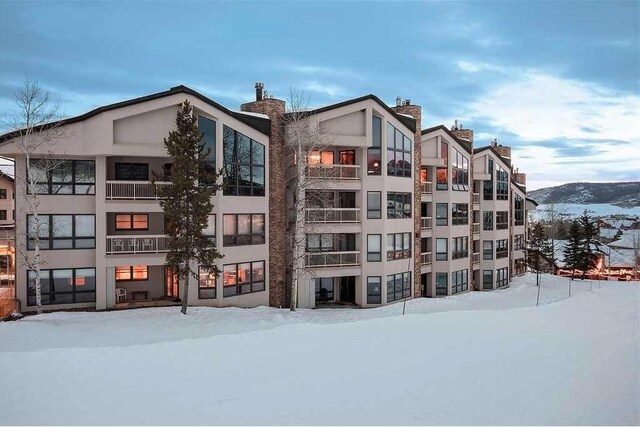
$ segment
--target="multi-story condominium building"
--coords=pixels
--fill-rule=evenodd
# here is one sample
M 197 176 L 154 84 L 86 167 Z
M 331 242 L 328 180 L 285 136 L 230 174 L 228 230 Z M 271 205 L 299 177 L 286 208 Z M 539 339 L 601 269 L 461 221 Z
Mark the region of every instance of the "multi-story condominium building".
M 189 305 L 288 307 L 292 277 L 293 245 L 302 244 L 303 268 L 298 283 L 298 306 L 311 308 L 326 304 L 347 304 L 371 308 L 409 298 L 445 296 L 474 289 L 494 289 L 507 285 L 511 273 L 519 271 L 521 213 L 525 194 L 524 175 L 511 173 L 510 159 L 492 146 L 474 151 L 472 130 L 437 126 L 422 131 L 421 108 L 399 98 L 391 108 L 373 94 L 298 114 L 285 113 L 285 102 L 264 95 L 262 84 L 256 84 L 256 101 L 241 105 L 241 111 L 232 111 L 184 86 L 141 98 L 107 106 L 59 123 L 64 135 L 43 151 L 32 153 L 30 166 L 16 144 L 19 132 L 0 136 L 0 154 L 16 159 L 16 177 L 26 177 L 28 166 L 38 172 L 37 194 L 46 227 L 40 227 L 40 249 L 44 258 L 42 295 L 46 309 L 95 308 L 100 310 L 174 300 L 181 297 L 180 284 L 164 262 L 167 240 L 162 210 L 156 192 L 157 186 L 170 185 L 171 163 L 162 141 L 174 127 L 176 111 L 186 98 L 193 106 L 213 166 L 223 169 L 222 189 L 215 196 L 208 233 L 224 257 L 217 262 L 222 274 L 215 279 L 205 266 L 199 266 L 199 279 L 192 279 Z M 23 180 L 16 179 L 16 242 L 33 257 L 33 214 L 26 206 L 27 189 Z M 17 296 L 24 312 L 35 310 L 33 274 L 20 258 L 16 270 Z M 291 131 L 298 122 L 317 129 L 318 143 L 301 157 L 293 154 Z M 304 242 L 295 242 L 297 208 L 303 209 Z M 296 175 L 297 162 L 305 162 L 303 178 Z M 53 160 L 54 168 L 43 168 L 44 159 Z

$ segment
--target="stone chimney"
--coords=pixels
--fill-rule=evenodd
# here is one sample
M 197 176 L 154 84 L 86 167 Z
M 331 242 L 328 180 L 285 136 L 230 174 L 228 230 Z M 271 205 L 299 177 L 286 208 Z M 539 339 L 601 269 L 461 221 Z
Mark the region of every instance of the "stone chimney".
M 498 154 L 507 159 L 511 159 L 511 147 L 498 144 L 494 146 L 494 148 Z
M 269 142 L 269 240 L 269 304 L 273 307 L 288 307 L 286 279 L 288 245 L 287 241 L 286 204 L 286 156 L 284 136 L 284 124 L 285 102 L 271 97 L 264 96 L 265 92 L 263 83 L 256 83 L 256 101 L 241 105 L 241 111 L 265 114 L 271 119 L 271 134 Z
M 513 173 L 512 176 L 515 182 L 523 186 L 526 186 L 526 173 L 520 173 L 516 171 L 516 172 Z
M 462 123 L 459 124 L 457 118 L 452 126 L 451 131 L 456 137 L 460 139 L 468 142 L 473 145 L 473 130 L 469 129 L 464 129 Z

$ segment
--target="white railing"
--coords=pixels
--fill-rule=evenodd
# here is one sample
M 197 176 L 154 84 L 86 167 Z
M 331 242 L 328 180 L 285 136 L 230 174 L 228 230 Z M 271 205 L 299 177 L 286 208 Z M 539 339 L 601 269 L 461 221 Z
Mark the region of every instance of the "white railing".
M 424 230 L 432 229 L 432 218 L 430 217 L 422 217 L 421 220 L 421 229 Z
M 159 253 L 168 251 L 168 236 L 164 235 L 120 235 L 116 236 L 106 236 L 106 254 L 128 254 L 151 253 Z
M 480 262 L 480 253 L 473 253 L 473 264 L 479 264 Z
M 474 193 L 473 192 L 472 197 L 473 204 L 480 204 L 480 194 L 478 193 Z
M 308 223 L 356 223 L 360 222 L 360 208 L 307 208 L 305 211 L 305 218 Z
M 480 224 L 478 223 L 474 223 L 473 222 L 472 227 L 473 234 L 479 234 L 480 232 Z
M 172 185 L 171 182 L 157 182 L 153 184 L 149 181 L 106 181 L 106 199 L 109 200 L 117 199 L 132 200 L 160 200 L 157 189 Z
M 432 194 L 432 183 L 430 182 L 421 182 L 420 187 L 422 195 L 423 194 Z
M 419 256 L 421 256 L 421 265 L 427 265 L 431 264 L 431 252 L 427 252 L 429 253 L 423 253 Z
M 309 267 L 343 266 L 356 266 L 360 265 L 360 259 L 359 261 L 360 251 L 343 251 L 341 252 L 330 252 L 306 253 L 306 266 Z
M 315 164 L 313 165 L 308 165 L 306 169 L 306 174 L 307 178 L 320 179 L 355 180 L 360 180 L 360 165 L 339 165 L 341 164 L 333 165 Z

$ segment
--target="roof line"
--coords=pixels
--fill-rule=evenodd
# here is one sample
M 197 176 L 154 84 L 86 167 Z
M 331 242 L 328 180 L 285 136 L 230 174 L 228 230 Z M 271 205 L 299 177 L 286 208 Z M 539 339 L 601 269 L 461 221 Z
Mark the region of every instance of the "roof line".
M 425 129 L 421 131 L 421 135 L 425 135 L 425 134 L 439 130 L 442 130 L 459 144 L 470 154 L 472 154 L 472 150 L 471 143 L 468 141 L 463 140 L 458 137 L 451 131 L 445 126 L 441 124 Z
M 493 146 L 489 145 L 490 146 L 481 147 L 474 149 L 474 153 L 480 152 L 484 151 L 488 149 L 494 153 L 506 166 L 510 168 L 511 166 L 511 160 L 502 156 L 501 154 L 497 152 Z

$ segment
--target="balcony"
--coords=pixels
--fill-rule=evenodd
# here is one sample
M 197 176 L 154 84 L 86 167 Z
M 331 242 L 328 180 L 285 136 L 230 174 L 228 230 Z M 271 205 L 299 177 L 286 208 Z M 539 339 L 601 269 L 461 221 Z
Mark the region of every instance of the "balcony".
M 158 189 L 172 185 L 171 182 L 157 182 L 154 184 L 149 181 L 106 181 L 106 200 L 159 200 Z
M 344 180 L 357 180 L 361 179 L 360 172 L 360 165 L 346 165 L 336 164 L 332 165 L 318 164 L 316 165 L 309 165 L 306 169 L 306 177 L 310 179 Z
M 474 264 L 479 264 L 480 262 L 480 253 L 473 253 L 472 257 L 473 263 Z
M 480 232 L 480 224 L 478 223 L 473 223 L 472 226 L 472 231 L 474 235 L 479 234 Z
M 106 236 L 106 255 L 129 254 L 158 253 L 168 252 L 168 236 L 164 235 L 120 235 L 116 236 Z
M 421 220 L 421 229 L 424 230 L 428 230 L 432 229 L 432 218 L 430 217 L 422 217 Z
M 479 205 L 480 203 L 480 194 L 478 193 L 473 193 L 472 196 L 472 201 L 474 205 Z
M 360 265 L 360 251 L 342 251 L 340 252 L 328 252 L 306 253 L 306 266 L 314 268 L 317 267 L 340 266 L 356 266 Z
M 430 182 L 421 182 L 420 185 L 420 189 L 422 194 L 432 194 L 432 183 Z
M 360 208 L 306 208 L 305 213 L 306 223 L 360 223 Z
M 426 252 L 428 253 L 422 253 L 420 256 L 421 261 L 421 265 L 430 265 L 431 263 L 431 252 Z

